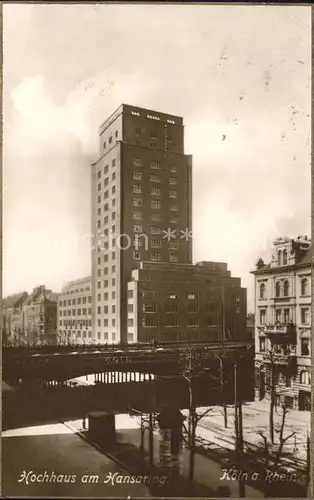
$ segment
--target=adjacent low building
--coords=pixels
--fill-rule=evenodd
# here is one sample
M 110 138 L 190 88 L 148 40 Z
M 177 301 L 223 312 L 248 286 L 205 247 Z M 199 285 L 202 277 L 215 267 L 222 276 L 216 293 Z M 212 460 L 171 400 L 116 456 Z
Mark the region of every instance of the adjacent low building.
M 226 263 L 200 262 L 194 265 L 190 264 L 180 264 L 141 262 L 139 268 L 132 271 L 132 279 L 128 284 L 128 342 L 141 342 L 145 343 L 175 341 L 241 341 L 247 339 L 246 330 L 246 289 L 242 288 L 240 279 L 231 276 Z
M 79 279 L 68 282 L 63 288 L 58 298 L 58 336 L 60 341 L 71 341 L 81 343 L 95 342 L 101 338 L 92 337 L 92 305 L 91 276 Z
M 274 250 L 271 262 L 266 264 L 260 259 L 257 264 L 257 268 L 252 272 L 255 277 L 255 354 L 256 373 L 255 380 L 255 392 L 258 399 L 270 398 L 271 389 L 275 384 L 276 400 L 278 404 L 285 404 L 291 408 L 302 410 L 310 410 L 311 386 L 311 286 L 312 252 L 311 241 L 304 237 L 292 238 L 278 238 L 274 243 Z

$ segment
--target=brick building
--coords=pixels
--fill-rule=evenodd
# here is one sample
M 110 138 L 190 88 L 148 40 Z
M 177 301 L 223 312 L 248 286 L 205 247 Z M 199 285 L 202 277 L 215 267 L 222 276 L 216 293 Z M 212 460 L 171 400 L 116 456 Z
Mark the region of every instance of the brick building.
M 99 129 L 100 149 L 100 159 L 92 165 L 92 231 L 95 237 L 92 253 L 92 300 L 93 334 L 103 342 L 116 342 L 127 339 L 127 284 L 131 277 L 133 269 L 139 267 L 140 261 L 150 261 L 192 263 L 192 239 L 179 237 L 170 241 L 163 237 L 163 230 L 175 231 L 178 236 L 191 229 L 191 207 L 192 185 L 191 156 L 184 154 L 184 134 L 183 119 L 179 117 L 122 104 Z
M 63 288 L 58 297 L 58 340 L 65 341 L 69 340 L 80 343 L 85 343 L 97 340 L 92 335 L 92 305 L 91 278 L 87 277 L 68 282 Z
M 256 397 L 260 399 L 269 398 L 272 384 L 271 373 L 274 366 L 274 381 L 277 401 L 296 409 L 305 410 L 310 410 L 311 378 L 311 289 L 312 249 L 311 242 L 305 237 L 298 237 L 297 239 L 279 238 L 274 242 L 274 250 L 271 262 L 266 264 L 260 259 L 257 264 L 257 268 L 253 273 L 255 277 L 255 354 L 256 370 L 255 385 Z
M 246 289 L 241 288 L 240 279 L 232 277 L 226 263 L 201 262 L 194 265 L 188 264 L 174 264 L 146 262 L 142 262 L 139 269 L 132 271 L 132 279 L 128 284 L 128 342 L 179 341 L 218 341 L 247 340 L 246 329 Z

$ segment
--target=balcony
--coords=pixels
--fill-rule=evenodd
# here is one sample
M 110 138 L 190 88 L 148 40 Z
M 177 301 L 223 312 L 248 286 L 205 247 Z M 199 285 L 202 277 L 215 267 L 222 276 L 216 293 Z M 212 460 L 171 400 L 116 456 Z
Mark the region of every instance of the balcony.
M 291 322 L 287 323 L 284 323 L 266 324 L 263 329 L 263 330 L 266 335 L 272 335 L 289 336 L 295 333 L 295 325 Z

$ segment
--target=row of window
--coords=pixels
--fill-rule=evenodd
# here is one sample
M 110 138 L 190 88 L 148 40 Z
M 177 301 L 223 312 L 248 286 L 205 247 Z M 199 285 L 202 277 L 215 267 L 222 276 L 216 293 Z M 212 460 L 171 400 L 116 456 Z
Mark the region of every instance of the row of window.
M 111 145 L 113 141 L 113 136 L 110 136 L 108 140 L 109 145 Z M 118 132 L 116 129 L 115 133 L 115 137 L 117 140 L 118 136 Z M 106 149 L 107 144 L 106 144 L 105 140 L 103 144 L 104 149 Z
M 76 293 L 87 291 L 90 291 L 90 287 L 84 287 L 86 288 L 75 289 L 67 291 L 62 293 L 62 295 L 67 295 L 71 294 Z
M 103 325 L 104 327 L 108 327 L 109 325 L 108 320 L 106 317 L 103 321 Z M 116 321 L 114 317 L 111 321 L 111 326 L 114 327 L 116 326 Z M 103 326 L 101 324 L 101 319 L 99 319 L 101 318 L 97 319 L 97 326 L 99 327 Z
M 103 258 L 104 262 L 108 262 L 109 256 L 108 254 L 104 254 Z M 111 259 L 114 260 L 115 260 L 116 256 L 116 252 L 112 252 L 111 255 Z M 98 265 L 102 264 L 101 263 L 101 257 L 98 257 L 97 260 Z
M 161 168 L 160 163 L 157 161 L 150 161 L 150 168 L 151 168 L 155 170 L 160 170 Z M 134 157 L 133 160 L 133 165 L 139 167 L 143 166 L 142 165 L 142 161 L 141 158 L 137 157 Z M 169 170 L 170 173 L 177 173 L 177 168 L 175 167 L 171 167 Z
M 141 295 L 143 298 L 147 298 L 151 299 L 155 298 L 156 294 L 156 290 L 141 290 Z M 219 292 L 214 291 L 206 292 L 206 296 L 207 300 L 217 300 L 220 296 Z M 187 292 L 185 296 L 186 299 L 191 300 L 195 300 L 199 297 L 197 292 Z M 173 300 L 179 298 L 179 294 L 175 292 L 168 292 L 166 298 Z M 133 290 L 128 290 L 128 297 L 133 297 Z M 166 279 L 170 279 L 167 276 Z M 217 304 L 213 304 L 214 307 Z
M 116 206 L 116 198 L 112 198 L 111 201 L 112 208 Z M 109 209 L 109 205 L 110 204 L 106 203 L 104 205 L 104 212 L 107 212 Z M 108 191 L 105 191 L 104 195 L 104 199 L 108 199 Z M 98 198 L 98 203 L 101 203 L 102 199 L 101 200 L 101 196 L 99 193 Z
M 309 356 L 310 354 L 310 340 L 302 337 L 301 342 L 301 356 Z M 288 346 L 284 346 L 280 347 L 280 346 L 276 349 L 274 346 L 274 353 L 276 354 L 280 354 L 287 355 L 290 353 L 290 349 Z M 267 348 L 266 342 L 266 338 L 260 337 L 260 346 L 259 344 L 260 352 L 262 353 L 266 352 Z
M 105 292 L 103 295 L 103 300 L 109 300 L 109 296 L 108 292 Z M 116 298 L 116 294 L 115 291 L 112 291 L 111 294 L 111 299 L 115 299 Z M 98 282 L 97 286 L 99 290 L 101 287 L 101 282 Z M 99 293 L 98 295 L 98 301 L 100 301 L 101 300 L 100 295 Z
M 83 316 L 92 314 L 92 312 L 91 308 L 82 308 L 84 309 L 61 310 L 59 311 L 59 315 L 60 317 L 65 316 L 74 316 L 79 315 L 77 316 L 83 315 Z
M 62 326 L 73 328 L 85 326 L 87 327 L 90 326 L 91 328 L 92 323 L 91 319 L 77 320 L 61 320 L 60 318 L 59 322 L 60 326 L 64 325 Z
M 282 323 L 287 324 L 292 321 L 291 314 L 291 310 L 288 308 L 286 308 L 282 310 L 280 309 L 276 309 L 275 314 L 275 322 L 278 323 Z M 309 308 L 301 308 L 301 324 L 307 325 L 310 321 Z M 260 312 L 260 324 L 266 324 L 267 322 L 267 313 L 266 309 L 261 309 Z
M 278 262 L 278 266 L 287 265 L 287 251 L 285 248 L 283 251 L 279 250 L 277 256 Z
M 161 215 L 158 213 L 152 213 L 150 217 L 151 221 L 154 222 L 161 222 Z M 134 212 L 133 213 L 133 219 L 136 220 L 141 221 L 143 220 L 143 216 L 142 212 L 136 211 Z M 171 215 L 168 221 L 170 223 L 176 224 L 179 223 L 179 218 Z M 158 207 L 153 207 L 156 208 L 160 208 Z
M 133 179 L 138 180 L 142 180 L 143 176 L 143 175 L 142 171 L 138 170 L 134 170 L 133 173 Z M 151 168 L 155 170 L 160 170 L 160 164 L 156 162 L 152 162 L 151 164 Z M 169 184 L 172 185 L 176 185 L 177 183 L 177 179 L 171 177 L 169 180 Z M 171 174 L 175 174 L 177 173 L 177 169 L 173 167 L 169 169 L 169 171 Z
M 111 194 L 115 194 L 116 192 L 116 187 L 114 184 L 111 189 Z M 107 199 L 109 197 L 109 193 L 108 190 L 104 192 L 104 199 Z M 98 191 L 101 191 L 102 186 L 101 183 L 98 183 Z
M 159 138 L 158 133 L 155 131 L 151 131 L 150 134 L 150 139 L 153 140 L 158 140 Z M 172 142 L 172 137 L 170 134 L 166 133 L 162 135 L 162 139 L 165 140 L 169 141 L 167 142 Z M 142 131 L 140 128 L 136 128 L 135 130 L 135 134 L 136 136 L 140 136 Z M 145 130 L 144 131 L 145 133 Z
M 144 192 L 141 185 L 139 184 L 133 184 L 133 185 L 132 189 L 133 193 L 141 194 Z M 177 199 L 177 191 L 175 190 L 171 190 L 170 188 L 169 193 L 169 198 Z M 151 194 L 154 195 L 160 195 L 160 188 L 151 188 Z M 157 176 L 151 176 L 150 180 L 153 182 L 159 183 L 160 182 L 160 178 Z
M 276 283 L 275 290 L 276 297 L 280 297 L 282 291 L 284 297 L 288 297 L 289 295 L 289 284 L 288 280 L 285 280 L 283 284 L 283 285 L 279 282 Z M 306 277 L 301 280 L 301 296 L 305 296 L 309 295 L 309 281 Z M 265 283 L 261 283 L 259 290 L 260 299 L 266 299 L 267 297 L 267 289 Z
M 153 209 L 161 209 L 161 202 L 158 200 L 151 200 L 150 203 L 150 207 Z M 142 207 L 143 205 L 143 200 L 140 198 L 137 197 L 133 198 L 133 206 L 138 207 Z M 169 206 L 169 210 L 172 211 L 178 211 L 178 205 L 176 204 L 171 203 Z
M 142 320 L 142 327 L 158 327 L 158 322 L 156 316 L 145 316 Z M 172 315 L 166 318 L 166 322 L 165 327 L 179 327 L 179 321 L 177 317 Z M 199 327 L 199 316 L 190 316 L 187 318 L 187 322 L 185 326 L 190 327 Z M 207 326 L 218 326 L 218 321 L 213 317 L 208 317 L 207 320 Z M 128 319 L 128 325 L 133 327 L 133 319 Z
M 59 302 L 59 306 L 62 307 L 66 307 L 66 305 L 74 305 L 86 304 L 88 298 L 88 303 L 91 303 L 92 299 L 91 295 L 87 297 L 85 297 L 79 298 L 81 297 L 60 301 Z
M 108 267 L 104 267 L 103 270 L 103 274 L 106 275 L 108 275 Z M 97 276 L 100 277 L 102 272 L 101 268 L 100 270 L 99 268 L 97 271 Z M 114 264 L 112 267 L 112 273 L 115 273 L 116 269 L 116 267 Z M 107 287 L 108 287 L 108 280 L 105 280 L 104 282 L 104 286 Z M 112 283 L 113 286 L 116 283 Z

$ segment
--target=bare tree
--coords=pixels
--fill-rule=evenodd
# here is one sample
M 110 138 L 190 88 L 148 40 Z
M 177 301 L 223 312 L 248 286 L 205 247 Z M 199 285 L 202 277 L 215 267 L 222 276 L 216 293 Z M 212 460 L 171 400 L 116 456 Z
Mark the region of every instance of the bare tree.
M 195 459 L 196 449 L 196 433 L 197 427 L 202 418 L 209 414 L 212 410 L 211 408 L 199 413 L 197 410 L 194 394 L 193 381 L 202 374 L 202 368 L 194 356 L 193 348 L 190 347 L 187 360 L 187 365 L 182 374 L 185 379 L 188 383 L 189 399 L 188 429 L 183 422 L 183 425 L 188 437 L 186 441 L 190 451 L 189 460 L 189 481 L 192 483 L 194 479 Z

